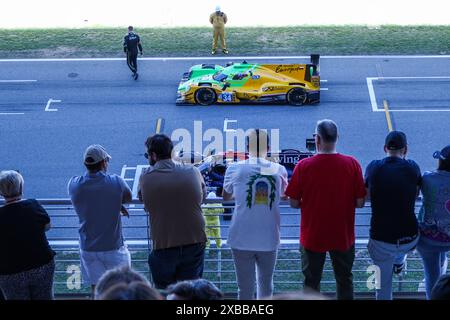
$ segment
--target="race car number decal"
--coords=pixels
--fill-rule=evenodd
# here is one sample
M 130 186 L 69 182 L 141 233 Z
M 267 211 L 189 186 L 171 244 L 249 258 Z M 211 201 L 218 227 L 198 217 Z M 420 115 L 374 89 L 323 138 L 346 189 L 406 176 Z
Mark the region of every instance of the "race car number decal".
M 232 102 L 233 100 L 233 94 L 231 93 L 225 92 L 220 95 L 221 100 L 224 102 Z

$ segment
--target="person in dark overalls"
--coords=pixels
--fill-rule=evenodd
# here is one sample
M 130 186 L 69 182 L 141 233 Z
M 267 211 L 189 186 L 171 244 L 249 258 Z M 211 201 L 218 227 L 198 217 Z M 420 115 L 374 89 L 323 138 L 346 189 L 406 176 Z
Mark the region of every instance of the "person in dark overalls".
M 128 66 L 132 72 L 132 76 L 136 81 L 138 78 L 137 67 L 137 63 L 138 49 L 141 55 L 143 54 L 143 49 L 141 44 L 139 35 L 135 33 L 133 27 L 129 25 L 128 30 L 128 34 L 124 38 L 123 48 L 127 56 L 127 62 Z

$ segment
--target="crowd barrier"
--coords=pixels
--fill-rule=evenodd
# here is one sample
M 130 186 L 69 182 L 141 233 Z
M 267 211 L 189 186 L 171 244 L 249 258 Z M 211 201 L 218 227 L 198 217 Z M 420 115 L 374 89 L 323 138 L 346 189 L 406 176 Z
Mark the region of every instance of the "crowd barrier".
M 51 246 L 57 253 L 56 259 L 55 290 L 55 295 L 67 298 L 87 295 L 90 288 L 80 282 L 80 270 L 78 232 L 79 222 L 69 199 L 38 199 L 52 218 L 52 228 L 47 235 Z M 279 293 L 302 290 L 303 282 L 303 276 L 301 272 L 301 259 L 299 249 L 300 210 L 290 208 L 288 203 L 284 202 L 280 205 L 281 217 L 281 245 L 279 249 L 274 279 L 275 292 Z M 217 237 L 210 237 L 210 245 L 206 250 L 204 277 L 212 281 L 230 298 L 236 297 L 237 289 L 234 267 L 230 249 L 226 242 L 231 217 L 230 213 L 234 203 L 222 203 L 221 199 L 207 200 L 204 205 L 205 209 L 214 205 L 214 209 L 223 208 L 226 213 L 214 214 L 220 217 L 220 227 L 207 225 L 207 229 L 214 228 L 220 228 L 221 247 Z M 151 241 L 148 215 L 139 201 L 135 200 L 127 206 L 131 216 L 122 218 L 126 243 L 132 255 L 132 264 L 135 269 L 145 275 L 151 280 L 147 259 L 149 253 L 151 249 Z M 356 296 L 370 298 L 374 298 L 372 262 L 366 250 L 368 239 L 371 213 L 370 206 L 357 209 L 355 222 L 356 230 L 356 256 L 353 271 Z M 418 254 L 414 252 L 408 256 L 406 272 L 399 276 L 394 276 L 393 287 L 395 296 L 423 298 L 423 269 L 422 262 Z M 332 266 L 327 256 L 321 287 L 322 292 L 332 295 L 336 291 Z M 420 208 L 421 203 L 417 202 L 416 211 Z M 219 202 L 221 207 L 216 207 Z

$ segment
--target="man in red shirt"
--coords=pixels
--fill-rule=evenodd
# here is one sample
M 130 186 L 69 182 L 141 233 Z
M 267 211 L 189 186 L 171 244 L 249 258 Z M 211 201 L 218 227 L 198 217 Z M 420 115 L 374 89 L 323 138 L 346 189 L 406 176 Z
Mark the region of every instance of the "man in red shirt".
M 297 164 L 294 170 L 293 175 L 286 191 L 286 195 L 290 197 L 291 208 L 301 208 L 301 223 L 300 234 L 302 271 L 305 277 L 304 284 L 305 288 L 320 291 L 320 284 L 327 251 L 330 254 L 337 284 L 337 299 L 353 299 L 353 279 L 352 270 L 355 254 L 355 208 L 363 207 L 366 193 L 361 167 L 357 160 L 352 157 L 336 153 L 336 145 L 338 138 L 338 132 L 337 125 L 331 120 L 322 120 L 317 123 L 315 137 L 318 154 L 310 158 L 304 159 Z

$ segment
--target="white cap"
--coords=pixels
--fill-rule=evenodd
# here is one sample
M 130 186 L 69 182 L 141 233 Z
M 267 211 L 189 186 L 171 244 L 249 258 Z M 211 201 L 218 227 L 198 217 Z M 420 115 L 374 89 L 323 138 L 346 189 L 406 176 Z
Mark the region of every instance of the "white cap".
M 215 192 L 209 192 L 207 198 L 208 199 L 214 199 L 218 197 L 216 195 Z
M 221 11 L 221 9 L 220 5 L 217 5 L 215 11 L 217 12 Z
M 111 156 L 108 154 L 103 146 L 96 144 L 92 145 L 91 145 L 85 150 L 84 157 L 84 163 L 89 165 L 98 163 L 106 159 L 111 159 Z M 90 161 L 85 161 L 89 158 Z

